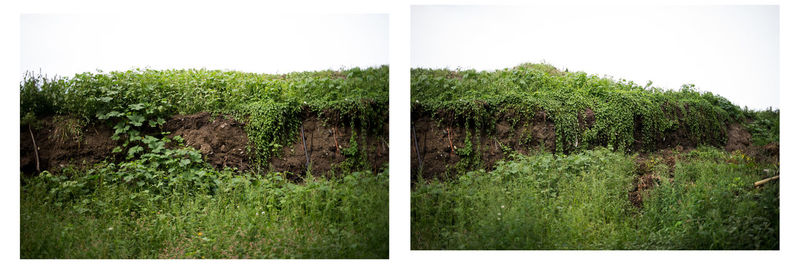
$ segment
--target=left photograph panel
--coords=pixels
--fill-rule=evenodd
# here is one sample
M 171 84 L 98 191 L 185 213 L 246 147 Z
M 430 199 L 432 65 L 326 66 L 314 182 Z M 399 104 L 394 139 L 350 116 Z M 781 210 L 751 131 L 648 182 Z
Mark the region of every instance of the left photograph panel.
M 120 259 L 347 258 L 389 258 L 389 98 L 389 18 L 387 14 L 274 14 L 251 15 L 99 14 L 21 14 L 20 129 L 20 257 L 24 259 Z

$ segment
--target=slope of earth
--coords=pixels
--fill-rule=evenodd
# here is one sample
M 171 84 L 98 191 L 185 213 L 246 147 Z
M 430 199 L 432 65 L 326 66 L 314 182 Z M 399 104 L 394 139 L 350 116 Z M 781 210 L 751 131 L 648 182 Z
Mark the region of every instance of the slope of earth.
M 105 160 L 114 161 L 123 157 L 112 152 L 113 147 L 120 145 L 110 138 L 114 132 L 107 126 L 99 124 L 83 125 L 76 119 L 63 116 L 56 116 L 40 120 L 41 128 L 20 127 L 20 170 L 27 174 L 36 173 L 36 155 L 30 133 L 32 132 L 38 149 L 39 163 L 39 171 L 57 171 L 67 166 L 78 166 L 89 165 Z M 252 169 L 251 146 L 244 128 L 245 124 L 223 116 L 215 116 L 206 112 L 189 115 L 176 115 L 165 122 L 163 129 L 169 137 L 181 136 L 184 144 L 200 151 L 205 161 L 218 169 L 229 167 L 244 171 Z M 280 155 L 269 159 L 272 171 L 288 173 L 293 178 L 304 175 L 306 168 L 306 151 L 312 166 L 312 175 L 323 176 L 348 158 L 341 150 L 350 148 L 353 129 L 349 126 L 335 126 L 327 124 L 316 116 L 310 116 L 301 122 L 304 132 L 298 134 L 295 142 L 282 148 Z M 377 173 L 388 160 L 388 126 L 378 135 L 371 133 L 356 134 L 356 146 L 364 152 L 370 169 Z M 305 134 L 305 144 L 300 136 Z

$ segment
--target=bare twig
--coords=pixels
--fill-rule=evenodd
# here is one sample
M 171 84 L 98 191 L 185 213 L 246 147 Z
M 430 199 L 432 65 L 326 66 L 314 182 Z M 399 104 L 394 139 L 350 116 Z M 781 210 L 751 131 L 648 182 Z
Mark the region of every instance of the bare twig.
M 421 157 L 419 150 L 417 138 L 415 132 L 415 128 L 413 124 L 412 125 L 412 134 L 414 138 L 414 140 L 415 148 L 418 159 L 418 163 L 420 170 L 421 171 L 422 171 L 423 165 Z
M 779 179 L 779 175 L 773 177 L 761 180 L 754 183 L 754 187 L 758 187 L 768 182 Z
M 304 133 L 304 129 L 302 123 L 301 124 L 301 137 L 303 145 L 303 148 L 306 159 L 306 168 L 308 168 L 310 161 L 309 156 L 306 145 Z
M 455 151 L 451 137 L 451 131 L 449 127 L 447 129 L 448 140 L 450 145 L 451 151 L 450 155 L 451 153 L 452 155 Z
M 36 143 L 34 138 L 34 134 L 32 132 L 30 125 L 28 125 L 28 127 L 31 137 L 34 147 L 35 158 L 36 162 L 36 168 L 38 172 L 41 172 L 40 167 L 40 162 L 38 152 L 38 147 Z
M 335 146 L 336 153 L 339 154 L 339 146 L 337 138 L 337 130 L 335 124 L 333 127 L 333 134 Z

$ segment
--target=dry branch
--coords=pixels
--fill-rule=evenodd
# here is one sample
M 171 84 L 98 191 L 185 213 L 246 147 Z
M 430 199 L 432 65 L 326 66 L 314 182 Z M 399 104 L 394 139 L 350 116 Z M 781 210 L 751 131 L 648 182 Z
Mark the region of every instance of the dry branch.
M 36 166 L 37 172 L 41 172 L 40 167 L 40 162 L 38 152 L 38 147 L 36 143 L 34 138 L 34 134 L 32 132 L 30 125 L 28 125 L 28 127 L 31 137 L 34 147 L 35 158 L 36 162 Z
M 449 127 L 447 129 L 447 133 L 449 144 L 450 144 L 451 152 L 450 154 L 453 154 L 455 151 L 453 143 L 451 137 L 451 131 Z
M 336 153 L 339 154 L 339 144 L 337 138 L 337 131 L 336 126 L 333 126 L 333 134 L 335 146 Z
M 301 124 L 301 137 L 303 145 L 303 149 L 305 154 L 306 160 L 306 168 L 308 168 L 310 161 L 309 156 L 306 145 L 304 133 L 304 129 L 302 123 Z
M 776 180 L 779 178 L 779 175 L 773 177 L 761 180 L 754 183 L 754 187 L 758 187 L 765 184 L 766 183 L 771 181 Z
M 421 157 L 419 150 L 417 138 L 415 132 L 415 128 L 413 124 L 412 125 L 412 134 L 414 138 L 414 140 L 415 148 L 418 160 L 418 164 L 420 168 L 420 170 L 422 169 L 423 165 Z

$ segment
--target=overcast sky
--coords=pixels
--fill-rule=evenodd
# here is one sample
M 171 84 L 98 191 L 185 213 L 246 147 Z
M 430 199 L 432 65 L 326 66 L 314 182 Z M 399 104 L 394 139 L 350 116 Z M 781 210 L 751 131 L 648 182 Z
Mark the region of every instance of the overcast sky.
M 722 95 L 738 105 L 761 109 L 779 106 L 778 6 L 686 6 L 682 7 L 628 6 L 553 6 L 531 7 L 467 6 L 411 6 L 411 67 L 491 70 L 512 67 L 524 62 L 546 62 L 560 68 L 630 80 L 644 86 L 651 79 L 655 86 L 677 90 L 683 83 L 694 83 L 698 89 Z
M 40 70 L 49 75 L 71 76 L 77 73 L 100 69 L 106 71 L 148 67 L 153 69 L 196 68 L 241 70 L 248 72 L 271 73 L 377 66 L 389 63 L 389 17 L 384 14 L 369 15 L 275 14 L 198 15 L 109 14 L 103 15 L 21 15 L 21 73 Z

